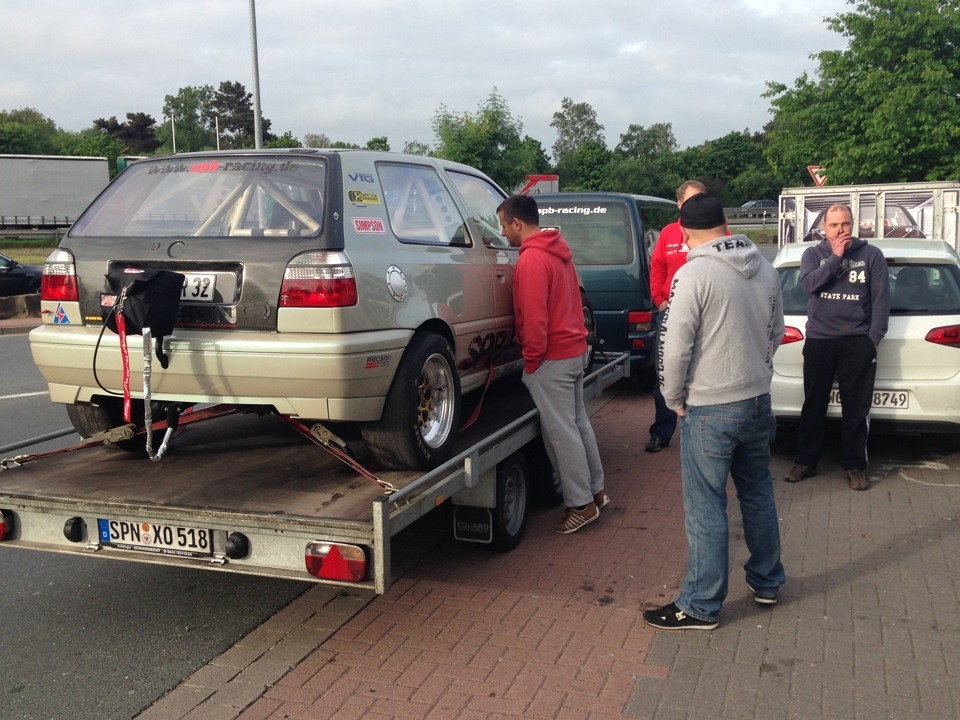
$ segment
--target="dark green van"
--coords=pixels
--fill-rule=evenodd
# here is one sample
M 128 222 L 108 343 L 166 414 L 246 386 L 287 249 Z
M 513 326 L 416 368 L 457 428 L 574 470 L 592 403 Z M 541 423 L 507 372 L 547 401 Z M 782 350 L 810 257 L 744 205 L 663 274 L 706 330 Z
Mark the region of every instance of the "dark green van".
M 632 373 L 643 379 L 655 372 L 656 326 L 657 311 L 650 297 L 649 280 L 649 255 L 662 227 L 676 219 L 677 209 L 675 201 L 650 196 L 600 192 L 539 194 L 535 196 L 540 210 L 541 227 L 559 229 L 572 249 L 574 260 L 594 309 L 596 328 L 596 359 L 630 353 Z

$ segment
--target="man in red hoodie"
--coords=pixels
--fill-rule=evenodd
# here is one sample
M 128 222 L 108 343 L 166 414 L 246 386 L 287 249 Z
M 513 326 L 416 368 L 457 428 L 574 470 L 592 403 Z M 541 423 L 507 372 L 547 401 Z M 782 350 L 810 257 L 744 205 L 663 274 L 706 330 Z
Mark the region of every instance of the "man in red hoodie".
M 514 316 L 524 361 L 523 381 L 538 408 L 542 435 L 549 458 L 560 479 L 567 512 L 553 530 L 566 535 L 599 518 L 599 509 L 610 501 L 604 490 L 604 475 L 595 436 L 583 402 L 583 356 L 587 351 L 587 332 L 584 324 L 578 277 L 569 247 L 558 230 L 541 230 L 538 206 L 533 196 L 513 195 L 497 207 L 503 235 L 512 246 L 521 248 L 513 279 Z
M 684 240 L 679 220 L 663 227 L 650 259 L 650 285 L 651 297 L 659 312 L 658 319 L 658 330 L 668 303 L 672 281 L 678 269 L 685 263 L 688 250 Z M 653 390 L 655 405 L 655 419 L 649 430 L 650 436 L 644 450 L 650 453 L 657 452 L 668 445 L 677 427 L 677 415 L 666 404 L 660 391 L 659 380 Z M 691 196 L 708 191 L 706 186 L 696 180 L 687 180 L 676 191 L 678 208 Z

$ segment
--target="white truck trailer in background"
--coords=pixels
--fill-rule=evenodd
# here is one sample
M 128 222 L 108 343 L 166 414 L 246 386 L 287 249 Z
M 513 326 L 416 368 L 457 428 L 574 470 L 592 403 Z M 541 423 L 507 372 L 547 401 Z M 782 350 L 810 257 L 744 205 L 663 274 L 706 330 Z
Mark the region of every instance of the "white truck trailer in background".
M 822 239 L 822 221 L 827 207 L 838 202 L 851 207 L 854 223 L 854 235 L 866 239 L 881 237 L 895 238 L 899 237 L 941 240 L 960 251 L 960 182 L 954 181 L 784 188 L 779 197 L 780 223 L 779 242 L 781 246 L 789 243 Z
M 0 229 L 61 228 L 69 226 L 110 181 L 107 157 L 17 155 L 0 155 Z

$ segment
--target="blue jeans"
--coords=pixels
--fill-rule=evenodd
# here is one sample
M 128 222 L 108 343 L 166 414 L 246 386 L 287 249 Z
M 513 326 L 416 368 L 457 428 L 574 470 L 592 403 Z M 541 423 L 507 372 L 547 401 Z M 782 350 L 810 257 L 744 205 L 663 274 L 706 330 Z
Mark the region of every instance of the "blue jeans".
M 686 581 L 675 604 L 691 617 L 707 621 L 716 621 L 728 592 L 729 541 L 726 488 L 728 475 L 732 475 L 743 519 L 744 537 L 750 556 L 744 566 L 747 583 L 761 595 L 775 595 L 786 579 L 782 564 L 778 517 L 774 498 L 773 479 L 769 469 L 770 447 L 775 431 L 775 421 L 771 413 L 769 393 L 747 400 L 712 406 L 687 406 L 681 422 L 681 469 L 688 556 Z

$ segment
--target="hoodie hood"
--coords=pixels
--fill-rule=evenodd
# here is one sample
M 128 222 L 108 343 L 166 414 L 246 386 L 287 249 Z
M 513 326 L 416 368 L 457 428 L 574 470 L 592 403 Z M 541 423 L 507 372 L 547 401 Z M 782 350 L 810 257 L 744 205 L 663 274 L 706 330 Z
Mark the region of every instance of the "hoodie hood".
M 747 279 L 757 274 L 764 260 L 758 249 L 745 235 L 737 234 L 722 237 L 699 246 L 688 253 L 687 262 L 700 258 L 707 258 L 720 261 L 730 266 Z
M 555 256 L 564 262 L 571 262 L 573 258 L 572 253 L 568 245 L 558 230 L 554 229 L 542 230 L 527 237 L 521 244 L 520 251 L 522 253 L 529 249 L 534 248 L 542 250 Z

